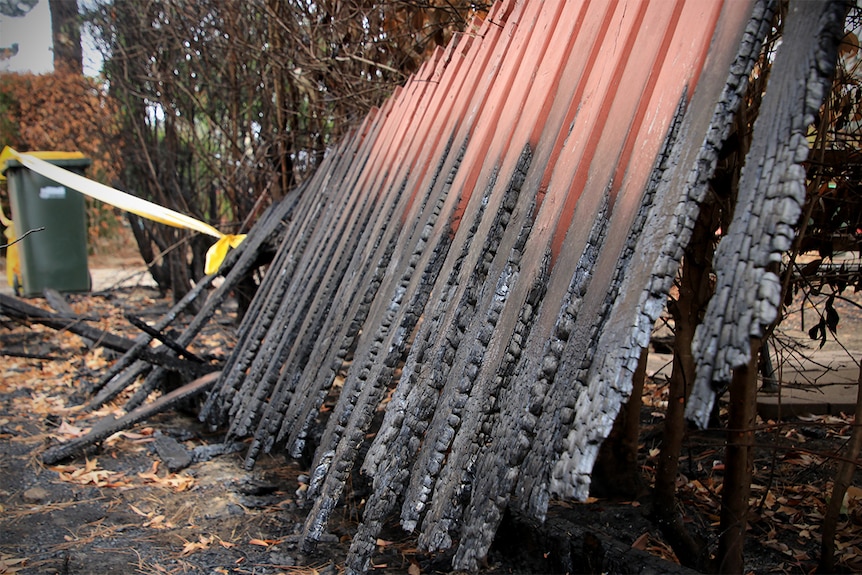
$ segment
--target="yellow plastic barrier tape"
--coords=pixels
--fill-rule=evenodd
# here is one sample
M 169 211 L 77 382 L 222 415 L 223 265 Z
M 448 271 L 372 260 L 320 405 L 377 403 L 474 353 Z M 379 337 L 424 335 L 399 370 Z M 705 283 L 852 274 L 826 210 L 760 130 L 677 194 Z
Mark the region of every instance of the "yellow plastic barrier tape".
M 86 158 L 83 153 L 79 152 L 45 151 L 32 151 L 27 154 L 45 160 L 57 160 L 82 159 Z M 0 153 L 0 181 L 7 179 L 2 172 L 7 160 L 12 159 L 17 159 L 15 150 L 7 146 Z
M 6 268 L 7 284 L 14 287 L 16 275 L 20 277 L 20 262 L 18 252 L 18 246 L 14 243 L 16 238 L 14 224 L 12 220 L 8 219 L 0 207 L 0 222 L 4 227 L 5 244 L 7 244 L 6 253 Z
M 145 218 L 168 225 L 195 231 L 218 238 L 217 242 L 209 248 L 206 256 L 205 273 L 210 274 L 218 270 L 228 250 L 228 246 L 237 248 L 244 238 L 244 234 L 235 235 L 222 233 L 212 226 L 191 217 L 102 184 L 49 163 L 31 154 L 19 153 L 7 146 L 0 155 L 0 166 L 9 158 L 14 158 L 29 169 L 61 184 L 93 198 Z

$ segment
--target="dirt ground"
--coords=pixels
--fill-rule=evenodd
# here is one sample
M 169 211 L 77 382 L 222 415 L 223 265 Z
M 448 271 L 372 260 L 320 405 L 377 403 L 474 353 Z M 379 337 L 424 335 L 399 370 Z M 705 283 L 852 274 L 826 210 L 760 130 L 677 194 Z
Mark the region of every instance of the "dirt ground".
M 84 433 L 103 416 L 120 413 L 125 397 L 89 414 L 78 407 L 88 399 L 86 392 L 114 358 L 73 335 L 35 326 L 23 326 L 0 318 L 0 561 L 0 574 L 126 574 L 130 573 L 285 574 L 340 573 L 351 536 L 363 509 L 361 488 L 350 490 L 330 524 L 330 532 L 311 556 L 300 553 L 297 536 L 307 511 L 301 496 L 307 478 L 301 464 L 277 454 L 260 458 L 252 472 L 242 469 L 243 444 L 225 444 L 225 436 L 198 424 L 193 405 L 183 412 L 166 413 L 115 435 L 87 454 L 52 466 L 42 465 L 40 456 L 47 448 Z M 752 500 L 752 514 L 746 556 L 751 573 L 810 573 L 817 563 L 821 518 L 831 485 L 835 459 L 849 435 L 851 419 L 844 413 L 781 421 L 760 421 Z M 716 545 L 722 472 L 723 435 L 716 430 L 691 433 L 681 461 L 679 492 L 689 525 Z M 674 556 L 649 518 L 649 493 L 637 501 L 556 502 L 550 512 L 672 561 Z M 139 275 L 118 287 L 68 297 L 74 310 L 113 331 L 133 337 L 136 331 L 122 316 L 127 311 L 154 322 L 170 304 Z M 375 573 L 440 573 L 449 571 L 448 555 L 430 556 L 417 552 L 415 539 L 393 525 L 381 537 L 373 564 Z M 844 572 L 862 572 L 862 486 L 858 478 L 848 495 L 838 538 L 838 563 Z M 664 403 L 662 374 L 656 373 L 645 391 L 641 457 L 644 478 L 651 480 L 659 445 Z M 494 549 L 484 573 L 543 572 L 542 551 L 508 541 Z M 222 362 L 231 348 L 232 326 L 229 309 L 199 339 L 192 351 Z M 862 330 L 855 329 L 862 315 L 854 304 L 842 305 L 841 346 L 851 356 L 862 357 Z M 136 274 L 140 261 L 103 259 L 91 266 L 108 280 Z M 173 439 L 193 458 L 189 467 L 172 470 L 155 445 Z M 787 322 L 797 332 L 786 335 L 808 346 L 799 323 Z M 36 298 L 28 303 L 46 305 Z

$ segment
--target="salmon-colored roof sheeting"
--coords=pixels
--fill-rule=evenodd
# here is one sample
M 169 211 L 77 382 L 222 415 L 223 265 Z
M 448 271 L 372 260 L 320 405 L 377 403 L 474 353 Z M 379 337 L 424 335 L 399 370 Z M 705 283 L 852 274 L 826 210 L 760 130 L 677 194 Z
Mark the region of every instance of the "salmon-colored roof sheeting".
M 283 445 L 294 456 L 307 447 L 327 396 L 331 398 L 314 458 L 308 495 L 312 505 L 303 535 L 307 548 L 319 539 L 353 469 L 360 467 L 374 482 L 350 551 L 349 568 L 365 571 L 383 522 L 396 515 L 407 530 L 418 530 L 420 548 L 435 550 L 458 544 L 455 567 L 472 569 L 485 557 L 507 504 L 543 518 L 551 496 L 585 498 L 596 453 L 631 388 L 631 376 L 666 296 L 750 70 L 773 15 L 759 0 L 504 0 L 425 64 L 406 84 L 328 155 L 299 200 L 281 248 L 241 329 L 239 342 L 203 413 L 214 423 L 229 423 L 232 434 L 253 436 L 248 465 L 262 451 Z

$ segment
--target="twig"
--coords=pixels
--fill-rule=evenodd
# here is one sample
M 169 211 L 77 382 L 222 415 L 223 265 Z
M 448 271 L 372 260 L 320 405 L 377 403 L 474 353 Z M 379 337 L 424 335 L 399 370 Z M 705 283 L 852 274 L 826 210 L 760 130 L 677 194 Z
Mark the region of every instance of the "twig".
M 22 235 L 9 243 L 5 244 L 0 244 L 0 249 L 9 247 L 23 240 L 24 238 L 33 233 L 43 231 L 46 229 L 43 225 L 42 227 L 31 229 L 26 232 Z

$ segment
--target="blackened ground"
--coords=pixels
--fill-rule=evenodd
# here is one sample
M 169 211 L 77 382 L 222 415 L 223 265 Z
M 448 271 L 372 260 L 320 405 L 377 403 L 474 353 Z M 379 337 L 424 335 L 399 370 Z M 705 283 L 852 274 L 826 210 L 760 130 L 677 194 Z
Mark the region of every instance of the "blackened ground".
M 193 411 L 166 413 L 115 436 L 85 455 L 52 467 L 43 467 L 38 456 L 47 448 L 84 432 L 98 419 L 118 411 L 124 398 L 90 415 L 74 409 L 88 398 L 83 392 L 113 360 L 100 351 L 87 349 L 77 336 L 0 320 L 0 546 L 0 573 L 126 574 L 131 573 L 339 573 L 360 516 L 367 487 L 355 477 L 330 523 L 330 531 L 312 554 L 302 555 L 297 537 L 308 510 L 302 499 L 307 469 L 279 454 L 261 457 L 252 472 L 242 469 L 243 452 L 220 448 L 226 439 L 198 423 Z M 840 415 L 777 423 L 763 422 L 757 440 L 750 535 L 746 550 L 748 569 L 757 573 L 810 573 L 816 564 L 822 514 L 833 476 L 835 459 L 849 434 L 849 419 Z M 514 515 L 505 520 L 483 573 L 614 572 L 596 558 L 645 552 L 660 559 L 674 558 L 651 519 L 649 491 L 636 501 L 554 502 L 545 526 Z M 719 430 L 691 433 L 686 443 L 680 467 L 679 494 L 687 524 L 716 547 L 724 437 Z M 105 328 L 131 336 L 135 333 L 122 316 L 129 310 L 144 318 L 155 319 L 168 303 L 150 288 L 125 288 L 96 294 L 69 297 L 75 312 L 98 316 Z M 393 523 L 381 534 L 372 568 L 379 573 L 445 573 L 451 569 L 451 553 L 425 554 L 416 550 L 416 539 Z M 839 528 L 839 566 L 847 572 L 862 572 L 862 507 L 857 503 L 862 493 L 857 478 Z M 640 466 L 648 484 L 651 479 L 663 420 L 661 377 L 648 383 L 642 419 Z M 155 450 L 157 436 L 170 437 L 190 453 L 210 453 L 211 458 L 171 472 Z M 232 344 L 230 322 L 219 321 L 201 336 L 194 351 L 225 358 Z M 616 572 L 630 572 L 632 566 L 620 563 Z

